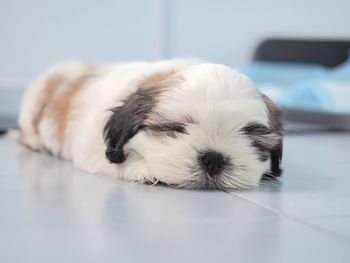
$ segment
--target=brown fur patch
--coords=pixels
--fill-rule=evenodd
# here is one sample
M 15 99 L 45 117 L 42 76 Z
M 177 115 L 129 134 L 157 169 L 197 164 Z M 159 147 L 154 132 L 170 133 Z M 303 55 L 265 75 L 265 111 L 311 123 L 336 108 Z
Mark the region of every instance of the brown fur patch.
M 35 133 L 39 136 L 39 124 L 43 116 L 45 110 L 51 101 L 55 92 L 56 92 L 59 86 L 63 84 L 66 80 L 64 76 L 59 74 L 56 74 L 52 76 L 46 81 L 44 89 L 41 92 L 39 97 L 37 101 L 37 107 L 34 113 L 34 116 L 32 124 L 34 128 Z
M 66 129 L 73 106 L 72 103 L 74 96 L 83 88 L 85 83 L 93 76 L 93 71 L 89 71 L 84 74 L 70 82 L 65 89 L 52 103 L 48 109 L 47 115 L 51 118 L 56 126 L 56 133 L 57 139 L 61 144 L 64 142 Z
M 139 87 L 148 87 L 153 86 L 161 81 L 166 79 L 172 75 L 176 73 L 176 71 L 174 70 L 168 70 L 170 71 L 160 72 L 159 72 L 150 76 L 145 78 L 140 84 Z

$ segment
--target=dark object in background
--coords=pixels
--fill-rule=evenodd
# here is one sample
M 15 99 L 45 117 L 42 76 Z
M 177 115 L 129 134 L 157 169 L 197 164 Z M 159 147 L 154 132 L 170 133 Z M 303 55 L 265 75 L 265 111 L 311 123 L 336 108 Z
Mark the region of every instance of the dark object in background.
M 259 44 L 253 56 L 253 60 L 257 61 L 299 63 L 313 63 L 332 68 L 341 64 L 347 60 L 350 50 L 350 41 L 341 40 L 337 41 L 327 40 L 279 39 L 268 39 Z M 316 125 L 323 130 L 350 130 L 350 114 L 341 114 L 323 111 L 317 111 L 294 108 L 286 108 L 286 120 L 291 122 L 312 124 Z
M 0 90 L 0 136 L 6 133 L 7 130 L 11 129 L 16 128 L 17 124 L 17 118 L 19 110 L 20 101 L 25 90 L 25 87 L 19 86 L 9 86 L 7 87 L 1 87 Z
M 257 48 L 254 55 L 254 60 L 276 62 L 287 62 L 310 63 L 319 64 L 328 67 L 334 67 L 346 61 L 348 57 L 348 53 L 350 49 L 350 41 L 336 41 L 314 40 L 298 40 L 276 39 L 270 39 L 262 42 Z

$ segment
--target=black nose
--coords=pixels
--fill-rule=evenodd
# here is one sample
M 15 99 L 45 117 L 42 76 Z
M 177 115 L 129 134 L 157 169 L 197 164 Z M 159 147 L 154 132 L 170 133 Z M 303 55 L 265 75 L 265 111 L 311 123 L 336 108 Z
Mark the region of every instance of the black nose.
M 211 152 L 207 152 L 200 156 L 200 161 L 202 165 L 204 170 L 211 176 L 212 176 L 216 175 L 220 173 L 224 167 L 226 163 L 226 161 L 222 154 L 218 153 L 219 152 L 209 151 Z

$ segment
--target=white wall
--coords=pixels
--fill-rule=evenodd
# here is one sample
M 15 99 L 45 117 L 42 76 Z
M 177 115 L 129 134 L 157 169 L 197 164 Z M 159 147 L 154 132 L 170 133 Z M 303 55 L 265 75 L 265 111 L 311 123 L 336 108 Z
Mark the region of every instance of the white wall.
M 96 1 L 86 0 L 0 0 L 0 79 L 4 82 L 25 82 L 40 72 L 50 64 L 67 59 L 81 59 L 89 61 L 152 59 L 160 58 L 162 41 L 161 36 L 161 29 L 160 0 L 136 0 L 118 1 L 100 0 Z
M 350 39 L 350 0 L 242 0 L 238 1 L 212 0 L 88 0 L 0 0 L 0 86 L 21 85 L 26 83 L 50 64 L 67 59 L 76 58 L 88 61 L 125 60 L 145 59 L 150 60 L 175 56 L 198 56 L 212 61 L 231 65 L 243 63 L 249 60 L 256 45 L 266 37 L 279 37 L 334 38 Z
M 257 44 L 267 37 L 322 38 L 346 38 L 350 40 L 350 0 L 242 0 L 238 1 L 220 0 L 215 1 L 205 0 L 173 0 L 169 5 L 170 36 L 169 45 L 170 54 L 175 56 L 192 55 L 203 57 L 212 61 L 228 64 L 236 64 L 243 63 L 249 60 Z

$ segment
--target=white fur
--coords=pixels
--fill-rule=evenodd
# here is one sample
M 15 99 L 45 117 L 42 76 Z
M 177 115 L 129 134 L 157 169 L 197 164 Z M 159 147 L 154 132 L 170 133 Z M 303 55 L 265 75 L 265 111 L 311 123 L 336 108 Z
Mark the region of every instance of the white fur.
M 221 182 L 225 188 L 249 188 L 257 185 L 262 175 L 269 170 L 270 160 L 262 162 L 247 136 L 240 131 L 246 124 L 254 122 L 269 126 L 268 111 L 258 91 L 250 80 L 240 73 L 225 66 L 206 63 L 192 59 L 176 59 L 151 63 L 141 62 L 100 65 L 98 77 L 89 83 L 73 100 L 74 107 L 72 117 L 67 125 L 66 138 L 62 146 L 55 138 L 55 127 L 51 120 L 47 118 L 42 120 L 39 127 L 40 135 L 35 135 L 32 124 L 35 101 L 44 86 L 45 80 L 54 73 L 60 72 L 70 79 L 78 77 L 87 66 L 79 62 L 70 62 L 58 65 L 51 69 L 31 85 L 24 97 L 19 122 L 23 141 L 35 150 L 43 150 L 43 145 L 55 155 L 71 160 L 79 168 L 89 172 L 108 175 L 139 182 L 149 181 L 154 182 L 160 181 L 181 187 L 185 187 L 203 177 L 202 171 L 190 169 L 198 160 L 198 153 L 207 150 L 214 150 L 223 154 L 229 158 L 233 168 L 223 172 Z M 177 70 L 176 74 L 169 78 L 179 78 L 172 88 L 162 94 L 159 102 L 153 110 L 173 121 L 180 121 L 189 116 L 195 121 L 186 125 L 187 134 L 172 138 L 155 139 L 143 130 L 139 131 L 124 147 L 129 157 L 121 164 L 110 163 L 105 156 L 106 147 L 103 136 L 103 129 L 111 113 L 109 109 L 123 105 L 123 100 L 137 89 L 137 84 L 150 75 L 168 70 Z M 158 121 L 150 116 L 149 122 Z

